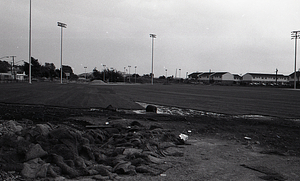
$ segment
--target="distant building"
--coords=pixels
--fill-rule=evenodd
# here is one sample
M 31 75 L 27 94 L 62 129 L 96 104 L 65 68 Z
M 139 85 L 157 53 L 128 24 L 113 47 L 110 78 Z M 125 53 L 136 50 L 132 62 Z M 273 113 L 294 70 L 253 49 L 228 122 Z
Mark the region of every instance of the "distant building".
M 289 81 L 289 77 L 282 74 L 272 74 L 254 73 L 246 73 L 242 78 L 243 83 L 277 83 L 288 83 Z
M 20 73 L 18 73 L 14 75 L 14 74 L 11 73 L 13 72 L 10 72 L 6 73 L 0 73 L 0 80 L 2 81 L 6 81 L 11 80 L 9 81 L 13 80 L 22 81 L 26 80 L 27 76 L 28 77 L 25 73 L 26 72 Z
M 234 78 L 234 84 L 240 84 L 242 80 L 242 76 L 241 76 L 237 74 L 233 74 Z
M 0 81 L 3 81 L 12 80 L 12 74 L 10 73 L 0 73 Z
M 24 71 L 22 74 L 16 74 L 16 79 L 19 81 L 23 81 L 27 79 L 28 77 L 25 73 Z
M 201 82 L 206 83 L 210 83 L 211 81 L 210 76 L 215 72 L 205 72 L 198 75 L 198 80 Z
M 234 80 L 234 76 L 231 73 L 227 72 L 205 72 L 198 75 L 198 79 L 200 82 L 207 83 L 211 83 L 228 84 L 233 84 Z
M 289 78 L 289 83 L 293 83 L 294 81 L 294 77 L 295 73 L 294 72 L 288 76 Z M 300 72 L 298 71 L 296 71 L 296 80 L 297 84 L 299 84 Z
M 212 73 L 210 76 L 210 81 L 213 83 L 230 84 L 233 84 L 234 80 L 234 78 L 233 74 L 232 74 L 228 72 L 214 72 L 216 73 Z
M 197 80 L 198 79 L 198 75 L 203 73 L 201 72 L 195 72 L 190 74 L 189 73 L 188 78 L 191 79 Z

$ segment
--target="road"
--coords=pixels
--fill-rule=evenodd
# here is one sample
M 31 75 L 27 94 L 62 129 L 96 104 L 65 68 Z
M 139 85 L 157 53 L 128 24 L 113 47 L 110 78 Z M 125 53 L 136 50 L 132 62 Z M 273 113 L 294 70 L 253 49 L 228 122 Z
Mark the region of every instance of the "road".
M 137 85 L 133 84 L 125 85 L 99 85 L 77 84 L 40 83 L 33 82 L 33 84 L 23 83 L 0 84 L 0 103 L 28 104 L 34 104 L 77 108 L 104 108 L 110 105 L 120 109 L 143 109 L 136 102 L 142 102 L 146 103 L 192 109 L 210 112 L 239 115 L 262 115 L 287 118 L 292 118 L 296 119 L 300 118 L 300 105 L 297 100 L 300 100 L 300 91 L 291 89 L 272 88 L 264 87 L 219 86 L 195 85 L 164 85 L 160 84 L 152 85 Z

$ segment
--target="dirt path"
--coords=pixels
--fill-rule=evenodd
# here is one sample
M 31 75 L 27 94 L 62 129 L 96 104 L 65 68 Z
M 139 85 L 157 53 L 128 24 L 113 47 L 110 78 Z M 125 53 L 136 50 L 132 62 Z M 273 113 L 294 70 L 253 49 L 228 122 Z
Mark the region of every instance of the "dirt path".
M 226 141 L 215 138 L 199 137 L 193 137 L 188 141 L 191 145 L 184 146 L 184 148 L 180 148 L 184 153 L 184 157 L 167 157 L 166 162 L 171 161 L 175 167 L 169 169 L 166 173 L 159 176 L 149 176 L 139 175 L 128 178 L 125 177 L 124 180 L 176 180 L 180 181 L 203 180 L 241 180 L 245 181 L 266 180 L 300 180 L 300 170 L 299 166 L 300 162 L 300 158 L 296 157 L 265 154 L 261 154 L 262 149 L 254 145 L 244 145 L 237 143 L 234 141 Z

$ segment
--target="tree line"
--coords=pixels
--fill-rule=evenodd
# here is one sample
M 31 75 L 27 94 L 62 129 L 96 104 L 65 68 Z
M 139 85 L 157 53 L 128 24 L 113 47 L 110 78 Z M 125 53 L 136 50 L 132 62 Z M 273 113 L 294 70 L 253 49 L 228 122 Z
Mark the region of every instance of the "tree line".
M 45 65 L 41 65 L 38 60 L 33 57 L 31 57 L 31 73 L 32 77 L 37 78 L 42 78 L 44 77 L 48 79 L 52 80 L 55 78 L 59 78 L 61 73 L 60 74 L 60 69 L 56 69 L 55 65 L 52 63 L 45 63 Z M 24 61 L 24 65 L 14 65 L 10 64 L 6 61 L 0 61 L 0 73 L 4 73 L 11 72 L 14 74 L 21 73 L 25 72 L 26 75 L 29 75 L 29 63 Z M 63 65 L 63 78 L 67 78 L 67 74 L 69 79 L 78 79 L 77 75 L 74 74 L 72 69 L 71 67 L 67 65 Z

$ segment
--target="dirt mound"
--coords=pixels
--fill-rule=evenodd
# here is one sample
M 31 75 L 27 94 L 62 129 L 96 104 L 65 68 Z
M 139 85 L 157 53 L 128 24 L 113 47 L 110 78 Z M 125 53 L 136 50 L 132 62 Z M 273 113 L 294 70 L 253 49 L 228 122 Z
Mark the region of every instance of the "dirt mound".
M 91 85 L 105 85 L 108 83 L 103 82 L 105 81 L 99 80 L 94 80 L 88 84 Z
M 111 123 L 92 125 L 87 126 L 89 129 L 80 130 L 63 124 L 53 124 L 49 123 L 39 124 L 33 124 L 31 120 L 15 121 L 2 121 L 0 128 L 0 142 L 1 146 L 0 155 L 0 159 L 1 169 L 5 171 L 16 171 L 21 173 L 22 177 L 31 179 L 42 178 L 55 178 L 61 176 L 69 178 L 73 178 L 81 176 L 95 176 L 96 178 L 111 179 L 117 178 L 118 174 L 135 175 L 139 173 L 154 175 L 159 175 L 173 166 L 169 163 L 165 163 L 164 158 L 167 156 L 184 156 L 181 152 L 176 149 L 177 145 L 185 144 L 184 141 L 169 130 L 154 126 L 147 127 L 136 121 L 121 120 L 116 120 Z

